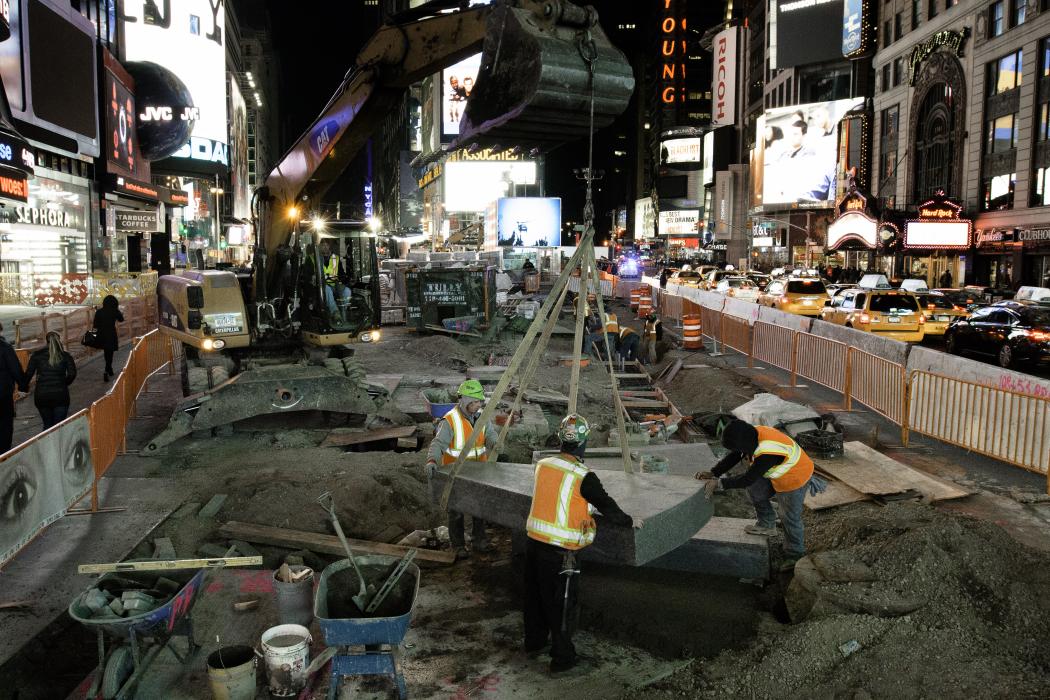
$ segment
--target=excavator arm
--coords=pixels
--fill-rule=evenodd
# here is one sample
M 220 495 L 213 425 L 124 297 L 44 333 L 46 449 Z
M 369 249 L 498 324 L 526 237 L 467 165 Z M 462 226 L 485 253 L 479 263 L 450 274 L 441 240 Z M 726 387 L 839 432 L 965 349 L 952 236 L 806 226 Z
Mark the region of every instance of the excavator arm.
M 397 105 L 408 86 L 482 50 L 481 70 L 465 108 L 460 140 L 453 147 L 463 147 L 475 143 L 544 150 L 587 133 L 593 91 L 596 129 L 607 125 L 624 110 L 635 85 L 630 67 L 623 55 L 610 43 L 598 25 L 595 11 L 564 0 L 497 0 L 493 4 L 384 26 L 370 39 L 325 109 L 270 173 L 256 197 L 257 264 L 257 284 L 272 274 L 276 250 L 290 241 L 298 215 L 290 215 L 322 197 L 347 168 L 376 129 Z

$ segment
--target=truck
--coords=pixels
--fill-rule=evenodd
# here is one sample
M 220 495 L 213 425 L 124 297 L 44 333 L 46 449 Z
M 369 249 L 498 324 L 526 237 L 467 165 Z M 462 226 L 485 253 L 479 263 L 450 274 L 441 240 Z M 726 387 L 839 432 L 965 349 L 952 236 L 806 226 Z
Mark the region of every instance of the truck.
M 176 407 L 167 427 L 147 445 L 152 452 L 191 433 L 204 433 L 254 416 L 312 410 L 337 415 L 363 416 L 368 424 L 406 422 L 380 387 L 370 385 L 353 355 L 355 344 L 380 342 L 381 334 L 375 235 L 365 227 L 343 237 L 347 250 L 333 251 L 327 223 L 308 219 L 308 213 L 349 166 L 375 130 L 401 102 L 404 92 L 413 84 L 481 51 L 481 68 L 464 106 L 458 139 L 448 148 L 510 150 L 534 156 L 610 124 L 626 107 L 635 86 L 631 67 L 602 31 L 595 11 L 564 0 L 497 0 L 490 4 L 467 7 L 463 0 L 435 0 L 391 17 L 370 39 L 319 116 L 289 149 L 253 194 L 252 217 L 256 243 L 250 274 L 208 270 L 189 270 L 161 277 L 158 286 L 160 328 L 179 349 L 184 400 Z M 346 260 L 339 275 L 333 274 L 332 253 Z

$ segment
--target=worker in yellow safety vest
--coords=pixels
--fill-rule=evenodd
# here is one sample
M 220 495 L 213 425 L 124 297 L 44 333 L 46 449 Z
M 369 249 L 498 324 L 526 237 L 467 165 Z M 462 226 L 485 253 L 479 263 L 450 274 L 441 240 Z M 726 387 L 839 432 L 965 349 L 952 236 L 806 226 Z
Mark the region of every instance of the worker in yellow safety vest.
M 657 343 L 662 340 L 663 334 L 662 323 L 655 312 L 650 312 L 645 321 L 642 334 L 642 360 L 648 364 L 656 364 L 658 360 L 657 347 Z
M 578 587 L 575 580 L 580 572 L 574 553 L 594 542 L 597 526 L 592 512 L 597 508 L 604 521 L 623 527 L 642 527 L 642 521 L 625 514 L 605 491 L 597 476 L 582 462 L 590 430 L 588 422 L 581 416 L 571 413 L 561 423 L 557 434 L 560 441 L 560 454 L 539 460 L 535 468 L 533 496 L 526 528 L 524 625 L 525 629 L 525 649 L 530 654 L 538 654 L 550 643 L 550 673 L 560 673 L 573 668 L 578 661 L 572 639 L 578 607 Z
M 343 285 L 339 277 L 340 273 L 340 257 L 333 252 L 329 241 L 325 239 L 320 242 L 320 255 L 325 286 L 324 291 L 326 305 L 331 315 L 336 318 L 345 321 L 344 315 L 336 301 L 337 290 L 344 307 L 348 304 L 351 297 L 351 289 L 347 286 Z
M 721 436 L 722 444 L 730 452 L 710 472 L 697 472 L 696 478 L 706 480 L 708 494 L 725 489 L 746 488 L 758 517 L 757 523 L 744 528 L 747 533 L 763 536 L 776 536 L 776 513 L 771 503 L 772 498 L 776 497 L 785 534 L 783 571 L 791 570 L 799 559 L 805 555 L 802 513 L 804 499 L 809 490 L 821 491 L 821 484 L 814 477 L 814 462 L 792 438 L 775 428 L 763 426 L 753 426 L 743 420 L 732 420 L 724 428 Z M 742 460 L 750 465 L 743 474 L 733 477 L 722 476 Z
M 611 352 L 616 352 L 620 330 L 620 326 L 618 320 L 617 315 L 613 313 L 605 312 L 605 331 L 609 347 Z
M 462 452 L 467 451 L 466 460 L 489 462 L 491 452 L 498 438 L 498 430 L 492 423 L 479 427 L 475 424 L 482 410 L 485 398 L 482 386 L 478 380 L 471 379 L 463 382 L 458 389 L 459 398 L 457 404 L 440 421 L 429 449 L 426 470 L 428 477 L 433 477 L 439 466 L 446 467 L 455 462 Z M 469 557 L 465 544 L 464 514 L 449 510 L 448 523 L 450 544 L 458 560 Z M 486 535 L 485 521 L 473 516 L 472 531 L 472 550 L 478 553 L 488 553 L 494 550 Z
M 618 345 L 618 353 L 621 360 L 626 361 L 637 359 L 640 340 L 638 333 L 628 326 L 624 325 L 620 329 Z

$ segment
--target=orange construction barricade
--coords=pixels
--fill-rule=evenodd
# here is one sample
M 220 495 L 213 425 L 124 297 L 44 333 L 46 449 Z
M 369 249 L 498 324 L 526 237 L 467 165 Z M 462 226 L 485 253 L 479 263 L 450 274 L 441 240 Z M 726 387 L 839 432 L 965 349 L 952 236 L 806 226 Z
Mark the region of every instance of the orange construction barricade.
M 638 316 L 642 318 L 646 317 L 651 311 L 653 307 L 652 304 L 652 296 L 650 291 L 643 291 L 639 298 L 637 310 L 638 312 Z
M 632 289 L 630 293 L 630 310 L 636 310 L 639 308 L 640 298 L 643 291 L 641 287 L 637 287 Z
M 686 349 L 698 350 L 703 348 L 703 344 L 701 330 L 701 316 L 698 314 L 685 314 L 682 319 L 683 327 L 683 347 Z

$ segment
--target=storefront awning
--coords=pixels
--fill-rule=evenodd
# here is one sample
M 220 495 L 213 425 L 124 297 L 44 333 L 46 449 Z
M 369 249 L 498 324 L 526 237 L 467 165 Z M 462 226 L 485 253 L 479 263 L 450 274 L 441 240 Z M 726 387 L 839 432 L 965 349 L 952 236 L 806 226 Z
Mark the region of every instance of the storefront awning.
M 828 226 L 827 233 L 827 249 L 834 250 L 859 248 L 873 250 L 877 247 L 878 239 L 878 221 L 859 211 L 854 210 L 843 213 Z

